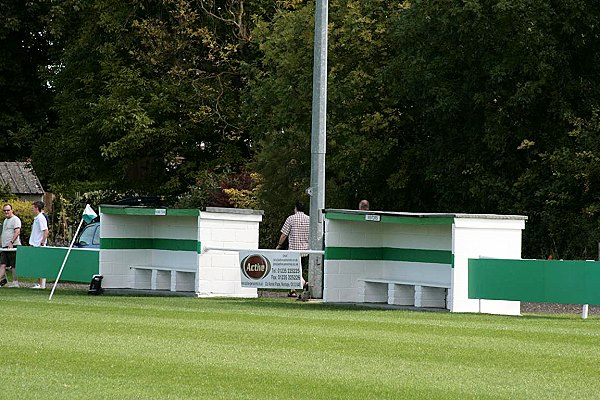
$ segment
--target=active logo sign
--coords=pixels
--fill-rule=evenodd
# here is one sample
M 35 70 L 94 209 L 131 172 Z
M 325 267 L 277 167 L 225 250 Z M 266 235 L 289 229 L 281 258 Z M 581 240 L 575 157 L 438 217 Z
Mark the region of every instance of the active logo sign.
M 302 287 L 301 282 L 301 269 L 300 254 L 295 252 L 268 250 L 239 251 L 241 283 L 242 287 L 284 289 L 299 289 Z
M 266 277 L 269 273 L 271 269 L 270 263 L 268 259 L 259 254 L 251 254 L 243 259 L 241 263 L 242 272 L 248 279 L 253 280 L 260 280 Z

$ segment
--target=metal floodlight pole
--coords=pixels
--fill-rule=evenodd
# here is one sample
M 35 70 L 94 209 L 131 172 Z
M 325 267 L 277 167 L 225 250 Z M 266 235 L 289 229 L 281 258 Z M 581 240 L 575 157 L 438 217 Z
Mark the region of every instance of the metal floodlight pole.
M 312 119 L 311 142 L 311 184 L 309 192 L 310 196 L 310 250 L 323 250 L 323 222 L 322 211 L 325 206 L 325 165 L 326 143 L 326 116 L 327 94 L 327 58 L 328 16 L 328 0 L 316 0 L 313 76 Z M 309 284 L 312 297 L 321 299 L 323 295 L 323 255 L 311 254 L 309 258 Z

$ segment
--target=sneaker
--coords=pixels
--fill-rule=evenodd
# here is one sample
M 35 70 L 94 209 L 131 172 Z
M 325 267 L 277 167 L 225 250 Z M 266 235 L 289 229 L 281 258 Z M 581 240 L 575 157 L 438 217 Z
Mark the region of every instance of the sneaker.
M 39 284 L 34 284 L 36 285 L 32 286 L 32 289 L 43 289 L 43 287 Z
M 7 287 L 12 288 L 17 288 L 19 287 L 19 283 L 18 281 L 14 281 L 10 283 Z
M 7 284 L 7 279 L 5 278 L 1 280 L 0 281 L 0 287 L 1 287 Z

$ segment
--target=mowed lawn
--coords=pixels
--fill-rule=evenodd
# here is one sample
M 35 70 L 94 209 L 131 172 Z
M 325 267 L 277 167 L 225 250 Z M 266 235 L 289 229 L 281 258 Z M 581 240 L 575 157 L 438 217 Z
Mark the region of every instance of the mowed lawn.
M 390 399 L 600 399 L 600 319 L 596 316 L 584 321 L 575 315 L 512 317 L 331 307 L 282 299 L 255 299 L 251 300 L 102 296 L 88 296 L 80 291 L 57 291 L 53 300 L 48 302 L 49 291 L 2 288 L 0 294 L 2 307 L 0 369 L 3 379 L 0 398 L 14 399 Z

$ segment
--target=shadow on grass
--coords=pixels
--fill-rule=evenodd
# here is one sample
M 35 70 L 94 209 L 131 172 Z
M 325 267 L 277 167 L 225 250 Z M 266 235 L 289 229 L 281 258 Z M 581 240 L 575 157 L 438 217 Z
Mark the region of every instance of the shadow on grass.
M 584 322 L 586 320 L 581 318 L 581 315 L 571 314 L 537 314 L 523 313 L 521 318 L 535 320 L 567 320 L 580 319 Z M 587 320 L 592 319 L 598 319 L 593 316 L 588 316 Z
M 232 298 L 228 297 L 197 298 L 193 292 L 178 292 L 151 290 L 113 289 L 106 289 L 102 295 L 88 294 L 88 287 L 58 287 L 54 294 L 54 298 L 67 297 L 87 297 L 91 299 L 108 298 L 150 298 L 155 299 L 164 298 L 175 299 L 179 298 L 192 299 L 199 302 L 206 302 L 234 304 L 243 307 L 253 308 L 258 305 L 263 308 L 287 310 L 316 310 L 339 311 L 404 311 L 424 313 L 428 312 L 449 313 L 448 309 L 432 308 L 418 308 L 410 306 L 404 306 L 390 305 L 386 303 L 324 303 L 320 300 L 299 301 L 295 298 L 285 297 Z M 34 293 L 49 296 L 52 283 L 45 291 L 36 291 L 26 288 L 14 289 L 19 291 L 19 296 Z

